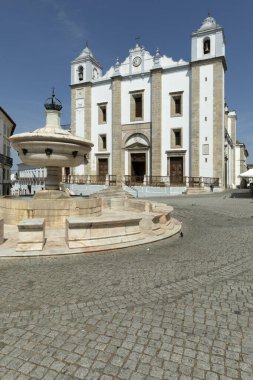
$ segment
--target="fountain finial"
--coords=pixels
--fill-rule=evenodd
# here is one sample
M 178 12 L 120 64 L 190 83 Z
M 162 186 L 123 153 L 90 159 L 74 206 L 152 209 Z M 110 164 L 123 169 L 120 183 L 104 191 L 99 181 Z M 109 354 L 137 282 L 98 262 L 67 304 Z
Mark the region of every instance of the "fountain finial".
M 54 88 L 53 86 L 52 91 L 52 96 L 47 99 L 44 105 L 46 110 L 55 110 L 60 111 L 62 109 L 62 105 L 60 101 L 60 100 L 55 97 Z

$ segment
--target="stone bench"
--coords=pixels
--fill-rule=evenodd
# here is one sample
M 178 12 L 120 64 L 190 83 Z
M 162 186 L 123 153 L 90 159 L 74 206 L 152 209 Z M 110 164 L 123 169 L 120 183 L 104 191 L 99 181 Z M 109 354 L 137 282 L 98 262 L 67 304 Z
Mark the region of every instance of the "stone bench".
M 33 218 L 31 219 L 24 219 L 18 223 L 19 239 L 16 249 L 16 251 L 38 251 L 42 250 L 45 243 L 45 218 Z
M 134 216 L 134 217 L 122 215 L 114 215 L 105 215 L 98 218 L 94 217 L 70 217 L 66 218 L 66 227 L 65 236 L 66 242 L 69 248 L 76 248 L 98 246 L 124 243 L 136 240 L 141 239 L 140 230 L 140 222 L 142 218 L 141 216 Z
M 2 218 L 0 218 L 0 243 L 1 245 L 4 241 L 4 219 Z

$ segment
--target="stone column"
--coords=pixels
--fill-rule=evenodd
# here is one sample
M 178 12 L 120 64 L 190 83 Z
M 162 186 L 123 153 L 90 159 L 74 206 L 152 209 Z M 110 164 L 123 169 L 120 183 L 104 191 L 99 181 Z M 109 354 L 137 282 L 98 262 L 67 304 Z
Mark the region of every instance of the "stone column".
M 151 164 L 151 176 L 161 176 L 161 121 L 162 99 L 162 68 L 158 68 L 151 70 L 151 120 L 152 124 L 151 129 L 151 142 L 152 144 L 151 149 L 152 149 L 150 162 Z
M 121 165 L 122 161 L 122 151 L 121 146 L 122 142 L 121 119 L 121 76 L 117 75 L 112 77 L 112 174 L 116 176 L 117 183 L 121 177 L 124 173 L 124 169 Z
M 45 190 L 59 190 L 60 186 L 59 186 L 61 179 L 61 168 L 57 167 L 47 167 L 47 175 L 45 183 Z

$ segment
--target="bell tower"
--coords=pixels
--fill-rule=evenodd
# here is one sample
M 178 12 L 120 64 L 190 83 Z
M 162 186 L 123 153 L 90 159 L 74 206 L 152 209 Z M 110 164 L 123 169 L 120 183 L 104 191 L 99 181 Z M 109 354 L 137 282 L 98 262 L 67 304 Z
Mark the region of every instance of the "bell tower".
M 76 135 L 84 138 L 91 141 L 91 110 L 92 88 L 94 82 L 102 76 L 102 68 L 87 45 L 86 46 L 78 57 L 71 62 L 71 132 Z M 73 169 L 73 174 L 77 174 L 81 175 L 90 172 L 90 165 L 89 158 L 87 155 L 87 162 L 85 165 L 81 165 Z
M 225 58 L 225 40 L 223 28 L 217 23 L 214 18 L 209 15 L 204 20 L 201 26 L 197 31 L 192 33 L 191 46 L 191 176 L 219 178 L 222 186 L 224 183 L 224 110 L 226 61 Z
M 84 83 L 85 82 L 92 81 L 97 79 L 102 76 L 102 70 L 101 66 L 94 57 L 92 53 L 92 52 L 88 46 L 86 46 L 78 57 L 72 61 L 71 66 L 71 85 Z
M 225 41 L 224 32 L 222 27 L 216 23 L 215 19 L 209 15 L 203 22 L 201 26 L 197 31 L 192 33 L 191 57 L 191 61 L 205 60 L 216 57 L 225 57 Z

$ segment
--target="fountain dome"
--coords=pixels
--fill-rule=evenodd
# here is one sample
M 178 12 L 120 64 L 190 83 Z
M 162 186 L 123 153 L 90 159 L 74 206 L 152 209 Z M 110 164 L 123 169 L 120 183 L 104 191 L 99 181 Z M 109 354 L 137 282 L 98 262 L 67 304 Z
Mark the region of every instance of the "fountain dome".
M 52 96 L 46 100 L 44 107 L 46 112 L 46 125 L 42 128 L 37 129 L 32 132 L 27 132 L 14 135 L 9 138 L 13 148 L 17 151 L 22 162 L 29 165 L 47 167 L 48 177 L 47 175 L 46 188 L 48 190 L 59 190 L 59 184 L 61 177 L 61 167 L 74 167 L 85 163 L 87 155 L 90 151 L 93 145 L 91 142 L 81 137 L 75 136 L 68 131 L 63 129 L 60 124 L 60 114 L 62 107 L 61 102 L 55 97 L 54 90 Z

